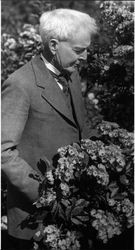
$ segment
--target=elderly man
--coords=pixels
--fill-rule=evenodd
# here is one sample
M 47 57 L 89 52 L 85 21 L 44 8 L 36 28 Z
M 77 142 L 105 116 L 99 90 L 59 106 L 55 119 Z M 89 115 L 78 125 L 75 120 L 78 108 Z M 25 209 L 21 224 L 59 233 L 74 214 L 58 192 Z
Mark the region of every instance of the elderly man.
M 22 223 L 25 219 L 32 211 L 32 204 L 38 199 L 38 189 L 39 185 L 38 181 L 31 178 L 31 174 L 38 173 L 37 162 L 45 156 L 52 164 L 53 157 L 57 152 L 58 148 L 78 141 L 82 138 L 87 137 L 84 121 L 84 108 L 81 93 L 81 87 L 77 70 L 78 66 L 82 60 L 87 60 L 87 50 L 91 42 L 91 36 L 96 32 L 97 28 L 94 19 L 88 15 L 78 11 L 67 9 L 57 9 L 43 13 L 40 19 L 40 33 L 42 40 L 44 49 L 42 54 L 33 58 L 32 60 L 15 72 L 5 81 L 2 91 L 2 170 L 8 182 L 8 234 L 21 242 L 16 248 L 17 250 L 21 249 L 26 250 L 31 248 L 31 240 L 35 232 L 35 228 L 27 227 Z

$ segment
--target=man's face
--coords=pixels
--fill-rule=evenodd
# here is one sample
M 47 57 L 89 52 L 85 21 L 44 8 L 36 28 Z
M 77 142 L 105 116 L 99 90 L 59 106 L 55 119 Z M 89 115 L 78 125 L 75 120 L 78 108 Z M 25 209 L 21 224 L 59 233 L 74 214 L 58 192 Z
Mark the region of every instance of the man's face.
M 87 50 L 90 45 L 90 35 L 85 33 L 84 35 L 84 33 L 77 36 L 77 40 L 76 38 L 71 39 L 68 41 L 59 41 L 56 53 L 56 63 L 59 68 L 62 68 L 70 73 L 74 72 L 81 62 L 87 59 Z

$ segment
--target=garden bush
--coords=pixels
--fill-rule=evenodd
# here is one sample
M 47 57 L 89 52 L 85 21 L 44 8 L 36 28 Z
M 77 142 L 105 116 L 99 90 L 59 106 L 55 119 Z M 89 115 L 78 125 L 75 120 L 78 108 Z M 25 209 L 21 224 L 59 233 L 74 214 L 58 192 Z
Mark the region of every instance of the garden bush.
M 85 74 L 82 73 L 84 78 L 87 77 L 87 83 L 86 94 L 90 92 L 94 92 L 95 96 L 99 101 L 98 105 L 100 109 L 100 112 L 105 120 L 117 122 L 120 126 L 129 130 L 129 131 L 133 131 L 133 103 L 134 99 L 133 94 L 134 72 L 134 46 L 134 31 L 133 10 L 132 5 L 123 1 L 106 1 L 100 4 L 101 11 L 99 16 L 100 26 L 100 39 L 97 40 L 90 49 L 87 62 L 83 70 Z
M 55 250 L 85 250 L 91 249 L 92 243 L 100 242 L 103 246 L 113 238 L 118 238 L 124 232 L 133 227 L 133 165 L 133 133 L 128 132 L 124 129 L 119 128 L 118 124 L 104 121 L 97 127 L 100 136 L 89 139 L 82 139 L 79 143 L 75 143 L 59 148 L 53 162 L 53 167 L 47 171 L 49 163 L 41 159 L 38 163 L 39 171 L 42 171 L 42 178 L 36 175 L 32 175 L 31 177 L 38 180 L 40 184 L 39 193 L 39 199 L 33 204 L 36 208 L 33 215 L 28 217 L 23 221 L 23 225 L 37 224 L 37 229 L 34 236 L 35 246 L 34 250 L 42 250 L 46 249 Z

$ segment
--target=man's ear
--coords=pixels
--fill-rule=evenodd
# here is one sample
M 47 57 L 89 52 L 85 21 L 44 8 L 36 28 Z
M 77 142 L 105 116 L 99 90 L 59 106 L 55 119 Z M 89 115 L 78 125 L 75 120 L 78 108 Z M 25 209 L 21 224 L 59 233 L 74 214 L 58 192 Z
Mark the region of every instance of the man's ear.
M 49 45 L 50 51 L 51 51 L 54 56 L 58 48 L 59 41 L 56 39 L 52 39 L 49 41 Z

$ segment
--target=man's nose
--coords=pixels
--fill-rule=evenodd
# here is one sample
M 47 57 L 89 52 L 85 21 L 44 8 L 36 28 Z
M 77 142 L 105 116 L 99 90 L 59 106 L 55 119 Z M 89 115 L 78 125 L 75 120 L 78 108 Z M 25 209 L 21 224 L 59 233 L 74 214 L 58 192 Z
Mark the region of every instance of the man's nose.
M 87 58 L 87 50 L 86 50 L 82 52 L 79 58 L 79 60 L 86 60 Z

